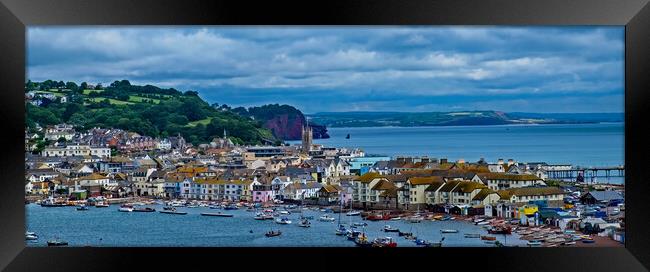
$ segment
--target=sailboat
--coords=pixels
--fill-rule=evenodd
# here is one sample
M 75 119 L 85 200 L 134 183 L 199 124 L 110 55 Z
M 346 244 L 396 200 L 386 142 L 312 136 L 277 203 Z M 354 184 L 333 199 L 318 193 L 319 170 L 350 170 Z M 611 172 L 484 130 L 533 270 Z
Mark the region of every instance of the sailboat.
M 340 205 L 338 223 L 338 227 L 336 231 L 336 235 L 344 235 L 347 233 L 347 229 L 341 223 L 342 204 L 342 199 L 340 199 Z
M 298 225 L 299 226 L 305 228 L 309 228 L 311 225 L 310 221 L 306 218 L 303 215 L 303 210 L 302 208 L 300 209 L 301 217 L 300 215 L 301 221 Z

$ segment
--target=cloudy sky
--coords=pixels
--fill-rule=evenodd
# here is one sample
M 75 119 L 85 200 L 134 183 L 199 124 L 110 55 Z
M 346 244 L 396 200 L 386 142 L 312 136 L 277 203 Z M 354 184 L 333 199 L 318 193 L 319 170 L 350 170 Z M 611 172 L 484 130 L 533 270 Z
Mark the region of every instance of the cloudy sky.
M 128 79 L 134 84 L 148 84 L 185 90 L 196 90 L 208 102 L 238 106 L 251 106 L 269 103 L 284 103 L 296 106 L 306 113 L 329 111 L 434 111 L 489 110 L 536 112 L 624 112 L 624 29 L 619 27 L 165 27 L 32 27 L 28 29 L 28 78 L 36 82 L 48 79 L 107 84 L 115 80 Z

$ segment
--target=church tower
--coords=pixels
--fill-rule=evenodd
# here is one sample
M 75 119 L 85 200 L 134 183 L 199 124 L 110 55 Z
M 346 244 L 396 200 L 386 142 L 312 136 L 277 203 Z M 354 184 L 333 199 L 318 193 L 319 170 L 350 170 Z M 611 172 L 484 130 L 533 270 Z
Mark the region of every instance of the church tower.
M 308 125 L 302 127 L 302 152 L 308 154 L 308 153 L 311 149 L 312 144 L 313 136 L 312 128 Z

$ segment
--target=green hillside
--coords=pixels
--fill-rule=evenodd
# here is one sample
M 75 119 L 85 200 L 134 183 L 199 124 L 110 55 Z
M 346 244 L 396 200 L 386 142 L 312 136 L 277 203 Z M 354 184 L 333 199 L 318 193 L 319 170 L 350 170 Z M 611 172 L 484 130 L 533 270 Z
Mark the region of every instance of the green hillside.
M 95 90 L 88 89 L 87 84 L 65 83 L 48 80 L 43 82 L 28 82 L 25 87 L 25 92 L 51 92 L 57 96 L 56 102 L 43 99 L 39 107 L 26 102 L 26 126 L 32 130 L 37 123 L 43 126 L 61 123 L 69 123 L 80 129 L 89 129 L 95 127 L 105 127 L 118 128 L 154 137 L 163 137 L 180 134 L 194 144 L 210 142 L 213 138 L 222 136 L 225 129 L 233 142 L 241 144 L 279 143 L 268 129 L 263 128 L 260 122 L 234 112 L 227 108 L 217 108 L 210 105 L 198 96 L 197 92 L 191 91 L 181 92 L 172 88 L 164 89 L 149 85 L 143 86 L 131 85 L 128 80 L 116 81 L 104 88 Z M 68 96 L 68 103 L 60 103 L 58 97 Z

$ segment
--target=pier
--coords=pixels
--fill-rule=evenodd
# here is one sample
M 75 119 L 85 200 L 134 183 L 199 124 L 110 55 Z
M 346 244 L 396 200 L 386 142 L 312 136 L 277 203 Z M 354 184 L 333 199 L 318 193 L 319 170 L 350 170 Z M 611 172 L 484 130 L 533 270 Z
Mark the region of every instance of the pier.
M 548 178 L 555 179 L 576 179 L 580 176 L 587 180 L 594 178 L 625 177 L 625 170 L 624 166 L 612 166 L 610 167 L 593 167 L 589 168 L 575 167 L 570 169 L 554 170 L 547 170 Z

